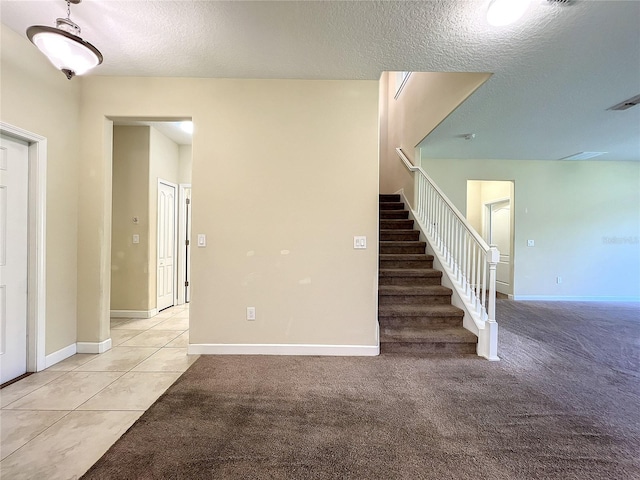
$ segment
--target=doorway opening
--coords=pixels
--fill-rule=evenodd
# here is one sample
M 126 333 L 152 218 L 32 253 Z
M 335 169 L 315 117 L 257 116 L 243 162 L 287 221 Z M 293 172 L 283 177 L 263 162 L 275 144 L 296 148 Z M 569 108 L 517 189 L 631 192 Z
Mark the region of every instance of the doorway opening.
M 162 310 L 185 302 L 183 272 L 187 267 L 188 260 L 180 245 L 189 225 L 185 222 L 180 196 L 183 185 L 191 186 L 192 134 L 183 128 L 189 119 L 119 118 L 113 118 L 112 189 L 111 308 L 111 318 L 150 318 Z
M 497 292 L 512 298 L 514 293 L 514 210 L 513 206 L 514 196 L 514 181 L 486 181 L 468 180 L 467 185 L 467 219 L 489 245 L 495 245 L 500 253 L 500 258 L 496 272 L 496 288 Z

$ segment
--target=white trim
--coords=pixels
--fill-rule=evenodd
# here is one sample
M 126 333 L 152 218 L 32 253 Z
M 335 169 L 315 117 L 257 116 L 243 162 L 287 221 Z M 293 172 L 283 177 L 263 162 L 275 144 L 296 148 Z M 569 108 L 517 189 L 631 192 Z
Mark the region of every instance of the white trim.
M 412 72 L 407 71 L 403 71 L 401 72 L 394 72 L 396 75 L 396 84 L 397 82 L 397 77 L 398 73 L 407 74 L 403 76 L 400 86 L 396 87 L 396 92 L 393 98 L 397 100 L 405 86 Z
M 187 239 L 186 224 L 186 216 L 185 189 L 191 189 L 191 183 L 182 183 L 178 185 L 179 210 L 178 213 L 178 232 L 177 249 L 178 247 L 177 260 L 177 305 L 181 305 L 185 303 L 185 268 L 186 260 L 185 244 L 182 242 Z
M 106 352 L 112 348 L 112 342 L 111 337 L 101 342 L 76 342 L 77 349 L 77 353 L 92 354 L 100 354 Z
M 310 356 L 378 356 L 380 351 L 379 345 L 321 345 L 299 344 L 188 344 L 188 354 L 193 355 L 198 354 L 221 355 L 287 355 Z
M 28 153 L 29 158 L 28 201 L 28 229 L 29 233 L 28 268 L 27 361 L 27 372 L 40 371 L 47 368 L 47 358 L 45 354 L 46 316 L 46 200 L 47 138 L 0 121 L 0 133 L 29 142 Z
M 516 301 L 556 301 L 587 302 L 640 302 L 640 297 L 634 296 L 564 296 L 542 295 L 513 295 L 512 299 Z
M 77 347 L 75 343 L 74 343 L 55 352 L 49 355 L 46 355 L 44 364 L 45 368 L 47 368 L 64 360 L 67 358 L 72 356 L 77 353 Z
M 137 310 L 110 310 L 110 318 L 139 318 L 144 319 L 153 317 L 159 313 L 155 308 L 147 311 Z

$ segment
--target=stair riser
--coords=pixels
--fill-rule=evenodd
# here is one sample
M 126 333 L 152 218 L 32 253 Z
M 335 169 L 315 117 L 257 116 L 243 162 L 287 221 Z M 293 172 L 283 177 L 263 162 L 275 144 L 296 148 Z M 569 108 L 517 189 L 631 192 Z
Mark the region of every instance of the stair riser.
M 461 317 L 427 317 L 379 316 L 380 331 L 385 333 L 402 332 L 406 330 L 414 330 L 420 328 L 430 329 L 437 328 L 448 328 L 462 326 L 463 321 Z
M 414 231 L 408 232 L 400 231 L 396 232 L 392 231 L 381 231 L 379 235 L 379 241 L 419 241 L 420 235 L 420 231 Z
M 416 343 L 409 342 L 405 343 L 401 342 L 385 342 L 381 341 L 380 346 L 382 354 L 389 353 L 415 355 L 462 355 L 466 354 L 475 355 L 477 348 L 477 344 L 473 343 L 434 343 L 430 342 Z
M 408 219 L 409 212 L 405 210 L 381 210 L 379 213 L 379 219 Z
M 384 277 L 380 276 L 378 285 L 382 286 L 385 285 L 408 286 L 416 286 L 437 285 L 441 284 L 441 277 Z
M 451 295 L 387 295 L 379 294 L 379 305 L 443 305 L 450 304 L 451 300 Z
M 401 200 L 400 195 L 398 194 L 380 194 L 379 197 L 379 202 L 400 202 Z
M 429 269 L 433 268 L 433 260 L 379 260 L 379 269 L 400 268 L 412 268 Z
M 379 205 L 379 209 L 380 211 L 387 210 L 404 210 L 404 204 L 400 202 L 389 202 L 387 203 L 380 203 Z
M 405 245 L 401 246 L 393 245 L 385 245 L 381 243 L 379 251 L 380 254 L 418 254 L 425 253 L 425 246 L 420 244 L 412 245 Z
M 414 222 L 413 220 L 401 219 L 396 220 L 380 220 L 380 229 L 381 233 L 385 230 L 412 230 Z

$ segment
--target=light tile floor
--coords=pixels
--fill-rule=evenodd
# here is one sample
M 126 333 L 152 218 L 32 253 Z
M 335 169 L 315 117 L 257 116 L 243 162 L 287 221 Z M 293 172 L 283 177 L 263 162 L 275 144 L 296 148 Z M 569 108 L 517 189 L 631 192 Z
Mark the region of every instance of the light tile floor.
M 107 450 L 198 357 L 187 355 L 188 335 L 188 304 L 164 310 L 151 319 L 111 319 L 112 349 L 100 355 L 77 354 L 41 372 L 36 373 L 0 390 L 0 479 L 76 479 L 86 472 Z

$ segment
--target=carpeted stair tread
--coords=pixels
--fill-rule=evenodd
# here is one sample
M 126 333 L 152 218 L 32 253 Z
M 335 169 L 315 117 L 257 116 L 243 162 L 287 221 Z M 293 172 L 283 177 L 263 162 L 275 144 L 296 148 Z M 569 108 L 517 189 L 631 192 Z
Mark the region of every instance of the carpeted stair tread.
M 379 295 L 390 296 L 436 296 L 451 295 L 452 291 L 450 288 L 439 285 L 404 286 L 388 285 L 383 285 L 378 287 Z
M 463 318 L 464 314 L 464 311 L 452 305 L 381 305 L 379 308 L 379 317 L 456 317 Z
M 405 205 L 401 202 L 380 202 L 379 207 L 380 210 L 403 210 Z
M 477 344 L 477 338 L 474 334 L 462 327 L 449 327 L 451 328 L 431 329 L 427 330 L 423 329 L 413 329 L 393 330 L 387 331 L 383 328 L 380 333 L 380 339 L 381 343 L 443 343 L 466 344 Z
M 433 255 L 423 254 L 380 254 L 379 257 L 380 260 L 389 260 L 412 261 L 418 261 L 422 260 L 429 261 L 433 261 L 434 259 Z
M 419 268 L 381 268 L 379 271 L 379 277 L 429 277 L 442 278 L 442 272 L 438 270 L 431 268 L 417 269 Z
M 379 214 L 379 218 L 384 220 L 391 219 L 408 219 L 409 214 L 408 210 L 380 210 Z
M 386 246 L 416 246 L 418 245 L 424 247 L 426 246 L 426 242 L 422 241 L 419 241 L 409 240 L 407 241 L 381 241 L 380 244 Z
M 415 230 L 395 229 L 391 229 L 385 230 L 381 229 L 379 233 L 379 239 L 381 242 L 398 241 L 419 241 L 420 233 Z
M 379 201 L 382 202 L 400 202 L 401 198 L 399 194 L 379 194 Z
M 405 218 L 399 219 L 388 219 L 380 218 L 380 231 L 401 230 L 413 229 L 414 221 Z

